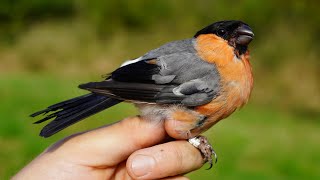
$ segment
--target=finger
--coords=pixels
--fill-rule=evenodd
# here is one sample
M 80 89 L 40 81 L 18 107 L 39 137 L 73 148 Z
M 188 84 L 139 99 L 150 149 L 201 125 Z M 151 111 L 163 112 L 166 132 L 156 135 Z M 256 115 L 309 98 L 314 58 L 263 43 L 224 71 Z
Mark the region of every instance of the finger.
M 55 151 L 60 155 L 78 164 L 82 164 L 87 166 L 104 167 L 113 166 L 127 159 L 130 154 L 137 150 L 157 144 L 166 138 L 166 134 L 163 125 L 164 124 L 147 121 L 137 117 L 125 119 L 117 123 L 97 129 L 81 134 L 69 137 L 59 143 L 48 150 L 50 152 Z
M 173 177 L 169 177 L 161 179 L 162 180 L 188 180 L 190 179 L 184 176 L 175 176 Z
M 186 141 L 182 140 L 180 141 L 174 141 L 139 150 L 135 152 L 128 158 L 127 165 L 127 169 L 130 176 L 134 179 L 155 179 L 178 175 L 182 174 L 187 173 L 200 168 L 203 164 L 203 159 L 198 149 L 197 149 Z

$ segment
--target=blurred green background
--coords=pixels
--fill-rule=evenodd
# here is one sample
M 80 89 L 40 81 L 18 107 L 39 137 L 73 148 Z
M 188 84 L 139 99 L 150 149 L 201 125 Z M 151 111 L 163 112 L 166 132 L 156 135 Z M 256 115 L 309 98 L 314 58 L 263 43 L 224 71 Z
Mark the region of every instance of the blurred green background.
M 45 139 L 37 135 L 43 125 L 32 125 L 34 119 L 28 118 L 29 114 L 53 103 L 85 93 L 77 89 L 77 85 L 84 82 L 102 80 L 101 75 L 111 72 L 125 60 L 135 58 L 169 41 L 192 37 L 196 31 L 217 20 L 232 19 L 240 19 L 250 24 L 256 35 L 251 45 L 251 58 L 255 79 L 255 87 L 249 104 L 205 133 L 214 145 L 219 157 L 219 163 L 207 172 L 204 168 L 187 175 L 193 179 L 320 179 L 320 59 L 320 30 L 319 1 L 306 1 L 296 0 L 288 1 L 270 0 L 266 1 L 248 0 L 230 0 L 220 1 L 200 0 L 196 1 L 186 0 L 145 0 L 135 1 L 113 0 L 103 1 L 89 0 L 18 0 L 14 1 L 2 0 L 0 4 L 0 166 L 0 179 L 7 179 L 14 174 L 49 145 L 61 138 L 73 133 L 94 128 L 137 113 L 134 107 L 128 104 L 122 104 L 73 126 L 51 138 Z

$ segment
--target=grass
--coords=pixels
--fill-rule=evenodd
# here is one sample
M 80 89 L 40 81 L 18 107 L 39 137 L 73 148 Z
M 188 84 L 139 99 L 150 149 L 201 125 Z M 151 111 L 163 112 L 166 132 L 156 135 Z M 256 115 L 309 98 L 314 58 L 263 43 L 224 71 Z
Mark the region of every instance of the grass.
M 192 179 L 303 179 L 320 179 L 320 173 L 318 169 L 320 165 L 320 146 L 319 142 L 320 136 L 320 119 L 311 119 L 294 116 L 271 107 L 258 107 L 254 104 L 249 104 L 242 110 L 237 112 L 226 120 L 222 121 L 205 133 L 211 140 L 219 157 L 218 163 L 210 170 L 206 170 L 207 164 L 202 169 L 187 175 Z M 45 139 L 38 136 L 39 131 L 43 125 L 32 125 L 33 120 L 27 116 L 33 112 L 63 99 L 79 95 L 83 92 L 75 87 L 80 83 L 81 78 L 58 78 L 49 74 L 7 74 L 0 77 L 1 86 L 0 91 L 0 112 L 1 116 L 0 127 L 0 162 L 6 162 L 0 165 L 0 179 L 7 179 L 14 174 L 48 146 L 59 139 L 73 133 L 90 129 L 136 114 L 136 110 L 129 104 L 122 104 L 73 126 L 51 138 Z

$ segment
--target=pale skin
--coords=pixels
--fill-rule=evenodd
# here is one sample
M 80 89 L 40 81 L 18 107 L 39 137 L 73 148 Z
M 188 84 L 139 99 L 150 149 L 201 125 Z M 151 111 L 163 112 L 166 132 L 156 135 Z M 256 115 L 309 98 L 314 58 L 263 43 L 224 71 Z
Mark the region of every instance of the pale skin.
M 14 180 L 22 179 L 26 180 L 30 179 L 34 180 L 41 179 L 57 179 L 61 180 L 66 179 L 94 179 L 98 180 L 115 179 L 157 179 L 184 180 L 189 178 L 182 175 L 200 168 L 204 162 L 199 150 L 186 141 L 182 140 L 168 141 L 168 136 L 162 123 L 153 123 L 137 117 L 128 118 L 114 124 L 105 126 L 88 132 L 73 135 L 62 140 L 54 144 L 37 157 L 13 177 Z

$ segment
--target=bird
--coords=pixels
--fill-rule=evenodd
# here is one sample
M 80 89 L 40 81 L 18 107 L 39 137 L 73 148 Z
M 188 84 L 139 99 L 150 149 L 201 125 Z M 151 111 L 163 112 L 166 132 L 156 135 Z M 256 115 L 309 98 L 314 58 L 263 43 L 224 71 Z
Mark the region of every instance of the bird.
M 159 121 L 174 122 L 172 130 L 168 131 L 168 135 L 176 139 L 187 139 L 193 145 L 199 149 L 205 161 L 209 163 L 212 168 L 213 154 L 217 160 L 216 154 L 206 137 L 199 135 L 246 104 L 248 101 L 253 88 L 253 77 L 248 46 L 253 39 L 254 35 L 253 31 L 249 25 L 239 20 L 223 20 L 211 24 L 200 30 L 191 38 L 170 42 L 150 51 L 138 58 L 126 61 L 117 69 L 110 73 L 102 81 L 80 84 L 78 88 L 89 91 L 87 94 L 57 103 L 30 115 L 33 118 L 43 113 L 43 118 L 34 123 L 37 124 L 51 120 L 40 132 L 40 136 L 49 137 L 77 122 L 122 102 L 132 102 L 140 111 L 140 116 L 151 121 Z

